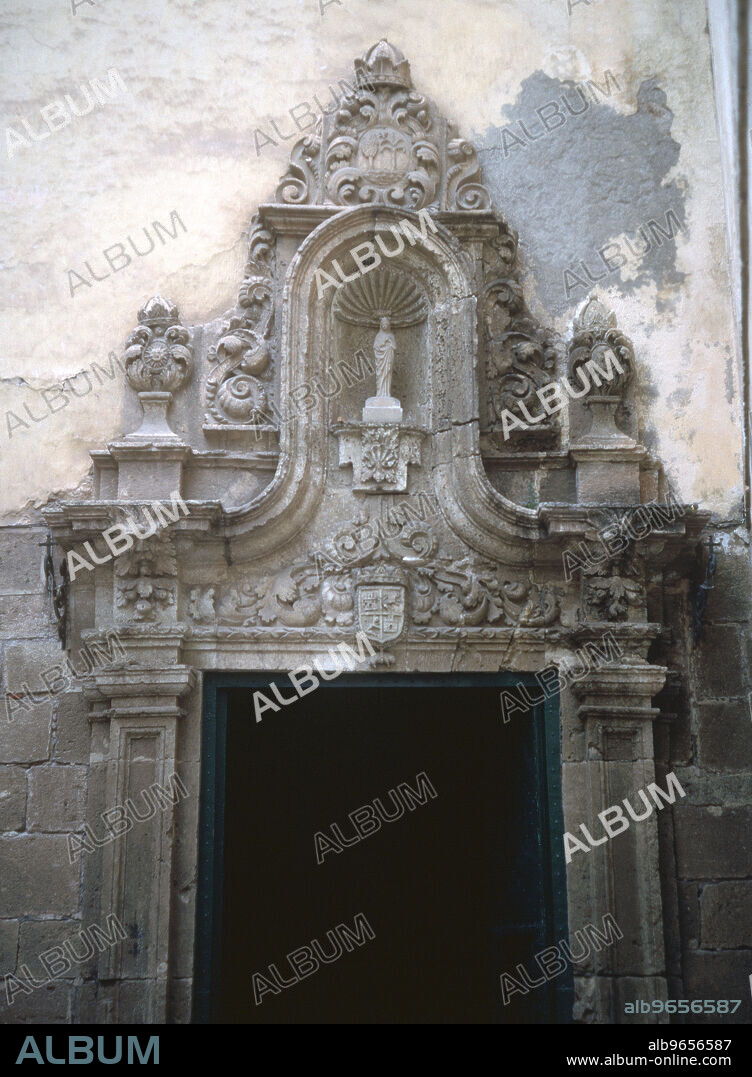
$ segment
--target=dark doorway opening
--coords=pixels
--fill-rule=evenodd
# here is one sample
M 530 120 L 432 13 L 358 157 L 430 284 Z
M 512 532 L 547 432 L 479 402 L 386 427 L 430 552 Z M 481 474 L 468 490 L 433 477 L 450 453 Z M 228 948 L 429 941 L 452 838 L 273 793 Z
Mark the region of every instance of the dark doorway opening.
M 197 1020 L 264 1024 L 409 1023 L 539 1023 L 567 1020 L 572 977 L 566 974 L 503 1002 L 499 976 L 521 964 L 540 980 L 533 956 L 566 936 L 560 813 L 558 709 L 551 700 L 517 712 L 504 724 L 499 699 L 500 688 L 512 680 L 498 676 L 343 676 L 257 722 L 252 695 L 275 682 L 285 698 L 294 694 L 285 673 L 272 677 L 212 676 L 206 686 L 201 866 L 197 951 Z

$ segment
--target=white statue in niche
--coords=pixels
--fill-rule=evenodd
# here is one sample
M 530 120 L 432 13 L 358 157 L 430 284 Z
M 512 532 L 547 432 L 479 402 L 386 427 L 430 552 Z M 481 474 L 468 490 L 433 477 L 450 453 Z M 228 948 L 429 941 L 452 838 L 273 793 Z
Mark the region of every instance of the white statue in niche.
M 378 328 L 373 344 L 376 372 L 376 395 L 367 399 L 363 411 L 363 421 L 377 423 L 400 423 L 404 414 L 400 401 L 392 396 L 392 386 L 397 348 L 397 342 L 393 330 L 411 327 L 424 321 L 428 314 L 428 304 L 423 291 L 406 273 L 382 267 L 347 284 L 339 291 L 334 303 L 334 313 L 337 318 L 349 324 Z
M 383 316 L 380 320 L 380 327 L 374 341 L 374 353 L 376 361 L 377 379 L 376 395 L 380 397 L 391 398 L 391 385 L 396 347 L 396 339 L 391 330 L 390 318 Z

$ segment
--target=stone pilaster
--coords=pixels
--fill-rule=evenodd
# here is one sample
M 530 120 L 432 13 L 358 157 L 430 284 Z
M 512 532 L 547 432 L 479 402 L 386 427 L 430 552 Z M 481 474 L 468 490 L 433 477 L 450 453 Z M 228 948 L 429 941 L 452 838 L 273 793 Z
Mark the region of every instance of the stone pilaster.
M 606 835 L 598 814 L 618 805 L 630 821 L 630 827 L 586 852 L 573 852 L 569 871 L 589 895 L 587 921 L 599 928 L 606 913 L 612 916 L 624 937 L 593 954 L 592 975 L 576 979 L 575 1020 L 622 1023 L 637 1019 L 624 1013 L 624 1004 L 636 1000 L 665 999 L 667 990 L 656 810 L 642 821 L 632 821 L 622 802 L 627 797 L 640 815 L 645 809 L 637 794 L 655 781 L 653 723 L 660 713 L 651 701 L 664 685 L 667 670 L 628 654 L 618 662 L 593 671 L 573 686 L 585 732 L 586 759 L 577 796 L 566 815 L 566 830 L 582 840 L 581 823 L 598 843 Z M 571 935 L 583 924 L 571 922 Z M 583 903 L 579 903 L 578 919 L 583 919 Z
M 84 985 L 81 1020 L 102 1023 L 134 1022 L 164 1023 L 168 1016 L 168 995 L 172 954 L 170 948 L 175 804 L 181 795 L 175 784 L 178 729 L 183 712 L 179 701 L 195 686 L 195 672 L 182 664 L 148 668 L 125 663 L 121 668 L 95 671 L 87 687 L 93 722 L 89 824 L 100 847 L 86 856 L 86 896 L 89 921 L 104 926 L 113 913 L 127 934 L 98 954 L 94 982 Z

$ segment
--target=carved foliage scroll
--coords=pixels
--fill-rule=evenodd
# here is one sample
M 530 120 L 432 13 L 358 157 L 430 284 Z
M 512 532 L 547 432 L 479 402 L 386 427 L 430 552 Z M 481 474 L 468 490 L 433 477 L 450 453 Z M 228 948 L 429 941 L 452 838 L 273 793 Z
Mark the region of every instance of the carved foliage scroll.
M 472 144 L 458 137 L 455 127 L 446 124 L 431 101 L 413 89 L 409 66 L 402 53 L 382 39 L 355 62 L 356 86 L 342 100 L 336 109 L 321 119 L 314 133 L 300 140 L 292 151 L 290 168 L 277 189 L 278 201 L 296 204 L 324 203 L 353 206 L 369 203 L 412 209 L 488 210 L 492 201 L 482 181 L 476 152 Z
M 238 584 L 225 591 L 218 604 L 217 620 L 222 624 L 261 628 L 331 626 L 352 626 L 359 617 L 362 628 L 365 610 L 372 627 L 378 618 L 382 634 L 386 623 L 431 627 L 519 626 L 541 627 L 555 624 L 559 618 L 558 598 L 552 588 L 505 578 L 497 565 L 470 557 L 455 559 L 440 553 L 438 537 L 427 523 L 407 519 L 389 535 L 372 529 L 363 511 L 349 528 L 338 531 L 321 549 L 272 575 Z M 360 588 L 370 588 L 363 599 Z M 199 595 L 193 605 L 198 609 Z
M 498 236 L 483 245 L 483 272 L 484 284 L 481 333 L 485 357 L 486 398 L 487 402 L 486 429 L 501 436 L 500 444 L 509 447 L 549 447 L 555 443 L 559 428 L 556 416 L 546 414 L 536 393 L 556 377 L 557 346 L 553 333 L 540 326 L 526 306 L 516 268 L 517 238 L 500 219 Z M 505 436 L 503 418 L 505 411 L 525 423 L 525 430 L 509 423 L 509 437 Z M 527 422 L 528 416 L 536 422 Z
M 257 215 L 253 220 L 248 259 L 236 309 L 225 322 L 218 343 L 209 350 L 209 361 L 215 365 L 207 380 L 206 397 L 207 408 L 206 423 L 221 425 L 261 425 L 269 421 L 269 383 L 272 376 L 272 353 L 270 337 L 273 326 L 273 237 L 261 224 Z

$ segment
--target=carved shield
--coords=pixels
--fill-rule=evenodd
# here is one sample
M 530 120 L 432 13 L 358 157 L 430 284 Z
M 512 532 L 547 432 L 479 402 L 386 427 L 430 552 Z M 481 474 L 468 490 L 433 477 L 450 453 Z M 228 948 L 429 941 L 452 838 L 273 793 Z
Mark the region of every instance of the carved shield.
M 405 624 L 405 589 L 402 585 L 388 584 L 362 585 L 358 587 L 358 614 L 361 628 L 369 638 L 382 645 L 400 638 Z

